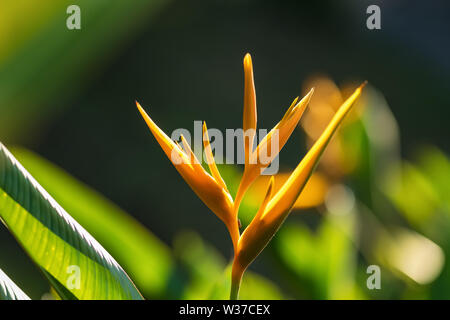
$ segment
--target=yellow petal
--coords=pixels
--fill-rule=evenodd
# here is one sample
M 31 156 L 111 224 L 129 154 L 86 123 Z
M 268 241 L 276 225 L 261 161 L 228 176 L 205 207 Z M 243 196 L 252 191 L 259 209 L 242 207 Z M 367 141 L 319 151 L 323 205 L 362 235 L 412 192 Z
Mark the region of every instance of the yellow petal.
M 254 81 L 252 61 L 250 54 L 247 53 L 244 58 L 245 87 L 244 90 L 244 104 L 243 121 L 244 139 L 245 161 L 245 165 L 247 165 L 253 150 L 253 143 L 256 131 L 257 119 L 256 97 Z
M 311 175 L 321 155 L 335 132 L 347 113 L 349 112 L 353 104 L 360 95 L 365 83 L 364 83 L 343 103 L 319 138 L 305 156 L 283 186 L 270 202 L 264 215 L 270 220 L 275 220 L 281 215 L 290 209 L 299 195 L 304 186 Z
M 208 165 L 211 173 L 214 178 L 218 184 L 219 183 L 228 193 L 228 190 L 224 181 L 219 172 L 215 162 L 214 157 L 211 150 L 210 141 L 207 130 L 206 122 L 203 122 L 203 128 L 202 126 L 203 134 L 203 142 Z
M 184 163 L 190 163 L 189 159 L 179 146 L 168 137 L 152 120 L 143 109 L 140 104 L 136 100 L 136 104 L 138 109 L 148 126 L 157 141 L 167 156 L 171 161 L 175 160 L 173 156 L 178 155 L 183 162 Z
M 267 168 L 284 146 L 298 123 L 309 102 L 314 91 L 312 88 L 311 90 L 301 101 L 297 103 L 298 98 L 296 98 L 287 111 L 280 122 L 268 133 L 260 143 L 253 154 L 250 163 L 246 167 L 235 198 L 235 214 L 236 216 L 241 201 L 248 188 L 253 182 L 262 172 L 266 168 Z
M 271 176 L 269 184 L 263 200 L 257 213 L 254 218 L 255 219 L 259 220 L 262 216 L 264 212 L 267 205 L 272 197 L 273 193 L 274 185 L 274 176 Z
M 311 89 L 310 91 L 299 103 L 295 104 L 298 99 L 295 99 L 291 106 L 281 120 L 263 139 L 258 146 L 254 154 L 255 160 L 254 160 L 256 168 L 263 169 L 268 166 L 284 146 L 301 118 L 315 90 Z M 272 145 L 274 143 L 274 136 L 278 131 L 278 147 L 273 151 Z M 268 157 L 269 161 L 262 162 L 262 157 Z
M 235 258 L 243 270 L 258 256 L 282 224 L 292 208 L 299 195 L 312 173 L 321 155 L 337 128 L 351 108 L 355 100 L 360 96 L 364 83 L 342 104 L 329 124 L 322 134 L 278 192 L 274 195 L 265 208 L 264 212 L 259 219 L 253 219 L 240 238 L 238 245 L 238 252 Z
M 191 148 L 189 144 L 185 138 L 184 135 L 180 134 L 182 135 L 180 136 L 183 146 L 184 149 L 189 159 L 189 163 L 194 166 L 195 169 L 201 169 L 197 166 L 199 166 L 202 168 L 199 161 L 198 160 Z
M 168 137 L 152 120 L 139 104 L 136 102 L 138 108 L 142 116 L 146 122 L 152 133 L 160 145 L 179 173 L 197 195 L 208 207 L 213 212 L 224 222 L 228 229 L 235 248 L 239 237 L 239 230 L 237 226 L 237 222 L 233 217 L 233 201 L 229 193 L 210 175 L 206 172 L 195 157 L 189 145 L 182 135 L 181 137 L 184 147 L 189 154 L 189 156 L 184 153 L 179 146 Z M 173 156 L 173 151 L 184 161 L 178 162 L 174 161 Z
M 304 188 L 295 202 L 292 208 L 295 209 L 305 209 L 319 206 L 324 202 L 326 194 L 330 186 L 328 179 L 322 174 L 318 172 L 314 172 L 311 176 Z

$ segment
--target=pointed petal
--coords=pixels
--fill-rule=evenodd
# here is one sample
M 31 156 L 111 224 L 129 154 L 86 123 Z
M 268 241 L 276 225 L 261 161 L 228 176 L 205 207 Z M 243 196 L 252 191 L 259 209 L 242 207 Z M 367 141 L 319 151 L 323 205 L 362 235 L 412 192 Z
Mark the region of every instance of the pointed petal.
M 144 119 L 155 138 L 169 159 L 175 164 L 176 160 L 175 157 L 177 154 L 185 165 L 190 163 L 189 159 L 179 146 L 162 131 L 153 121 L 143 109 L 140 104 L 136 100 L 136 105 L 141 115 Z
M 295 128 L 309 103 L 315 89 L 311 89 L 310 91 L 299 103 L 295 104 L 298 99 L 295 99 L 291 106 L 285 114 L 282 119 L 264 138 L 258 146 L 254 154 L 258 157 L 257 163 L 260 169 L 268 166 L 284 146 Z M 273 151 L 272 144 L 277 142 L 278 146 Z M 278 142 L 273 140 L 278 139 Z
M 294 107 L 297 107 L 297 104 L 299 97 L 296 97 L 289 108 L 285 113 L 285 114 L 281 120 L 280 122 L 281 122 L 285 121 L 288 117 L 292 115 L 292 109 L 293 111 Z
M 262 216 L 266 209 L 267 205 L 272 197 L 273 193 L 274 185 L 274 176 L 271 176 L 267 190 L 264 198 L 257 213 L 254 218 L 255 219 L 259 220 Z
M 321 155 L 337 129 L 339 125 L 350 110 L 356 100 L 360 95 L 365 83 L 363 83 L 360 87 L 356 89 L 354 93 L 343 103 L 319 138 L 308 152 L 288 179 L 269 204 L 263 217 L 263 220 L 266 216 L 269 221 L 277 219 L 279 215 L 289 211 L 315 168 L 319 160 Z
M 218 184 L 219 183 L 228 193 L 228 190 L 224 181 L 220 174 L 216 165 L 212 151 L 210 144 L 210 141 L 207 130 L 206 122 L 203 122 L 203 142 L 207 159 L 207 161 L 210 171 L 212 175 Z
M 189 159 L 189 163 L 194 166 L 195 169 L 199 169 L 201 166 L 199 161 L 192 150 L 189 144 L 185 138 L 184 135 L 180 134 L 182 135 L 180 136 L 183 146 L 184 149 Z
M 244 95 L 244 104 L 243 121 L 244 139 L 245 161 L 245 165 L 247 165 L 249 161 L 251 155 L 253 151 L 253 143 L 256 132 L 257 118 L 256 97 L 254 81 L 252 61 L 250 54 L 247 53 L 244 59 L 245 84 Z
M 235 214 L 236 216 L 241 201 L 248 188 L 253 182 L 273 160 L 282 149 L 298 123 L 309 102 L 314 91 L 312 88 L 311 91 L 297 104 L 298 98 L 295 99 L 281 120 L 264 138 L 260 143 L 254 152 L 249 164 L 245 169 L 235 199 Z
M 229 193 L 209 175 L 195 158 L 194 161 L 190 161 L 189 157 L 196 157 L 185 139 L 181 137 L 184 147 L 190 154 L 187 156 L 181 149 L 179 145 L 171 140 L 151 119 L 137 102 L 137 106 L 140 112 L 154 136 L 168 157 L 172 162 L 179 173 L 202 201 L 225 223 L 229 231 L 235 246 L 239 236 L 237 227 L 233 217 L 233 201 Z M 180 163 L 172 160 L 172 155 L 173 151 L 184 160 Z
M 253 261 L 264 248 L 277 231 L 286 218 L 299 195 L 312 173 L 321 155 L 337 128 L 351 108 L 355 100 L 360 96 L 364 83 L 342 104 L 329 124 L 320 137 L 302 160 L 294 171 L 278 192 L 272 198 L 267 205 L 260 219 L 253 219 L 240 238 L 238 246 L 238 253 L 236 258 L 244 269 Z

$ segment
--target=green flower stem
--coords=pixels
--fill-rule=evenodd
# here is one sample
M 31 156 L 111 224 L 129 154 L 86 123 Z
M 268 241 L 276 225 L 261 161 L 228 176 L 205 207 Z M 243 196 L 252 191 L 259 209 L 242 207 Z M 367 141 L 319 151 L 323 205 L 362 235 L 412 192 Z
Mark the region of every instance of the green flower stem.
M 232 270 L 231 281 L 230 300 L 238 300 L 239 298 L 239 293 L 242 277 L 245 270 L 241 270 L 243 269 L 239 265 L 235 263 L 236 261 L 233 262 Z

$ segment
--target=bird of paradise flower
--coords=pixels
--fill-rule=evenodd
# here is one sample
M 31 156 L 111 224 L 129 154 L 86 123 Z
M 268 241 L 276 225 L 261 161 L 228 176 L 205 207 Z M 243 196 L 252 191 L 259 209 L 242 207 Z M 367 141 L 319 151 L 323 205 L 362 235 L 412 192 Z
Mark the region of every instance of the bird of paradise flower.
M 301 101 L 297 96 L 281 120 L 262 140 L 257 146 L 253 148 L 254 133 L 256 132 L 257 118 L 256 98 L 251 54 L 246 54 L 243 61 L 245 78 L 243 124 L 244 136 L 245 161 L 244 170 L 234 201 L 215 163 L 205 121 L 203 125 L 203 142 L 210 174 L 201 165 L 185 138 L 181 135 L 181 141 L 183 148 L 176 142 L 172 141 L 151 119 L 138 102 L 136 104 L 138 109 L 155 138 L 180 174 L 198 196 L 219 219 L 223 221 L 227 228 L 233 244 L 234 256 L 232 266 L 230 299 L 238 299 L 240 285 L 244 272 L 270 241 L 289 214 L 296 201 L 315 168 L 323 152 L 337 128 L 351 108 L 356 99 L 360 96 L 364 83 L 341 105 L 328 125 L 289 177 L 278 191 L 274 192 L 274 177 L 270 179 L 265 197 L 250 224 L 240 233 L 238 214 L 240 204 L 249 187 L 277 155 L 285 144 L 298 123 L 309 102 L 314 91 L 312 88 Z M 269 161 L 263 161 L 259 158 L 261 154 L 265 154 Z M 274 151 L 272 145 L 277 147 Z

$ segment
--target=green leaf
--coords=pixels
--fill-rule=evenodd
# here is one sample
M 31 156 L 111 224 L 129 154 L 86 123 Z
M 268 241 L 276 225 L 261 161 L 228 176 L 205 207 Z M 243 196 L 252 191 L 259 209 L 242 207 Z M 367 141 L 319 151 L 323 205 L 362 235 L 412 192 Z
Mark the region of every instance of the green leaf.
M 52 198 L 23 167 L 0 142 L 0 218 L 31 258 L 38 266 L 46 271 L 45 275 L 50 275 L 49 282 L 57 281 L 78 299 L 142 299 L 141 295 L 125 272 L 106 250 Z M 63 298 L 67 292 L 62 292 L 58 286 L 54 287 Z
M 0 268 L 0 300 L 30 300 L 30 298 L 11 280 Z
M 428 146 L 420 148 L 419 152 L 419 159 L 418 163 L 419 167 L 430 182 L 440 199 L 440 205 L 444 208 L 442 208 L 450 217 L 450 197 L 447 196 L 450 194 L 450 184 L 448 183 L 450 180 L 450 158 L 438 148 L 433 146 Z
M 438 210 L 440 206 L 439 196 L 433 184 L 425 174 L 415 165 L 406 161 L 401 164 L 398 172 L 394 172 L 386 184 L 384 191 L 387 197 L 391 200 L 394 205 L 405 217 L 413 226 L 423 231 L 433 224 L 438 217 Z
M 94 190 L 79 181 L 58 167 L 36 154 L 25 149 L 16 147 L 10 149 L 12 153 L 53 197 L 62 206 L 90 233 L 106 248 L 109 253 L 115 257 L 131 277 L 144 296 L 150 298 L 164 298 L 167 294 L 167 284 L 174 273 L 174 264 L 170 250 L 166 245 L 131 216 Z
M 181 299 L 207 299 L 210 292 L 213 288 L 216 280 L 222 277 L 223 271 L 226 266 L 226 262 L 222 255 L 213 247 L 209 244 L 204 242 L 202 238 L 197 233 L 188 231 L 184 231 L 179 233 L 175 238 L 174 243 L 174 254 L 187 276 L 187 280 L 182 289 Z
M 148 26 L 148 23 L 170 2 L 166 0 L 143 1 L 139 0 L 121 1 L 61 0 L 29 5 L 26 1 L 2 0 L 0 4 L 0 29 L 3 33 L 0 38 L 0 102 L 2 113 L 0 120 L 0 135 L 5 142 L 18 137 L 26 138 L 42 123 L 60 112 L 69 105 L 64 102 L 95 78 L 94 74 L 101 70 L 126 48 L 137 32 Z M 66 13 L 67 7 L 73 4 L 79 5 L 81 12 L 81 30 L 67 30 L 66 21 L 70 15 Z M 57 100 L 57 104 L 48 103 Z M 14 36 L 7 36 L 13 31 Z
M 352 242 L 355 230 L 354 223 L 354 217 L 348 213 L 341 216 L 326 211 L 323 221 L 314 233 L 307 227 L 300 224 L 289 224 L 281 230 L 275 242 L 276 248 L 281 262 L 295 276 L 290 280 L 297 291 L 298 297 L 312 299 L 360 299 L 364 297 L 355 283 L 356 265 L 356 249 Z

